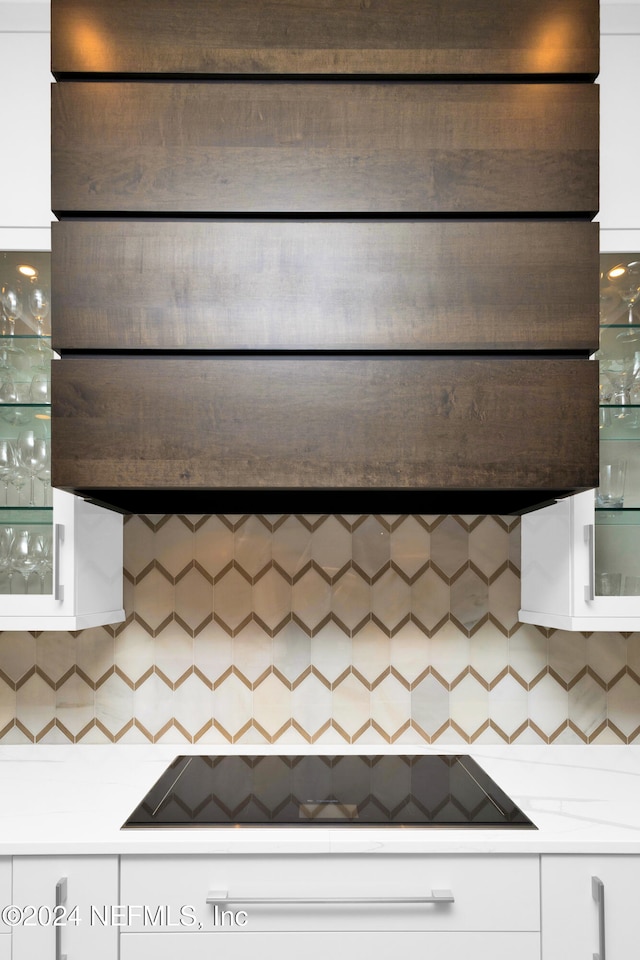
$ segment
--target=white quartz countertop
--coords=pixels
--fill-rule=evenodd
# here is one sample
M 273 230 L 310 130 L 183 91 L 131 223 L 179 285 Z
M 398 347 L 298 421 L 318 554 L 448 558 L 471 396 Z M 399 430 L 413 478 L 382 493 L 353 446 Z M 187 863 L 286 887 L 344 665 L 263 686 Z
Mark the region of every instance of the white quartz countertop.
M 640 853 L 640 746 L 578 746 L 394 747 L 368 746 L 301 749 L 297 746 L 223 748 L 174 745 L 103 745 L 47 746 L 0 746 L 0 855 L 58 854 L 283 853 L 295 854 L 368 853 Z M 119 829 L 171 761 L 179 754 L 235 754 L 449 753 L 471 755 L 536 825 L 538 829 L 320 827 L 312 826 L 245 828 Z

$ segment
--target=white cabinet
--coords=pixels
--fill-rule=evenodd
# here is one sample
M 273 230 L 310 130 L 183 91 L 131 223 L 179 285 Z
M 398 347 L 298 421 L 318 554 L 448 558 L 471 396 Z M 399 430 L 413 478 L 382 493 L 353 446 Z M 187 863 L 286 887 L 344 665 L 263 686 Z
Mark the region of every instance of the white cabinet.
M 419 948 L 435 960 L 452 960 L 472 956 L 539 958 L 539 862 L 537 856 L 363 856 L 337 855 L 323 856 L 122 856 L 120 897 L 123 903 L 149 906 L 151 914 L 137 909 L 121 932 L 121 959 L 126 960 L 172 957 L 201 958 L 219 955 L 235 960 L 281 951 L 283 957 L 325 957 L 328 950 L 365 949 L 372 960 L 386 960 L 400 949 Z
M 566 960 L 570 958 L 591 958 L 596 956 L 608 960 L 628 960 L 639 955 L 637 918 L 638 910 L 638 891 L 640 887 L 640 856 L 541 856 L 542 926 L 542 960 Z
M 49 592 L 44 594 L 1 595 L 0 630 L 76 630 L 124 620 L 122 604 L 123 524 L 122 516 L 58 490 L 53 490 L 53 569 Z
M 268 960 L 277 957 L 281 960 L 325 960 L 329 957 L 365 957 L 369 960 L 388 960 L 396 956 L 427 957 L 431 960 L 515 960 L 540 960 L 539 935 L 522 933 L 483 934 L 473 933 L 407 933 L 400 930 L 394 932 L 372 933 L 368 931 L 296 933 L 249 933 L 238 936 L 226 933 L 195 935 L 182 938 L 179 934 L 123 935 L 120 960 L 202 960 L 212 960 L 215 956 L 228 960 L 254 960 L 258 957 Z
M 522 517 L 521 578 L 521 598 L 520 621 L 558 629 L 582 631 L 632 631 L 640 629 L 640 596 L 603 596 L 596 593 L 596 539 L 599 535 L 602 552 L 598 565 L 604 567 L 606 554 L 624 550 L 629 553 L 628 574 L 640 573 L 634 569 L 640 560 L 637 544 L 640 533 L 640 526 L 617 527 L 608 530 L 603 526 L 596 528 L 596 515 L 593 491 L 588 491 Z M 617 544 L 610 539 L 611 532 L 621 538 Z M 624 558 L 616 557 L 616 569 L 620 568 Z
M 640 129 L 636 121 L 633 104 L 637 104 L 640 93 L 640 33 L 627 35 L 615 34 L 601 37 L 601 65 L 599 78 L 601 115 L 600 156 L 600 221 L 602 230 L 640 230 L 640 183 L 637 170 L 640 147 Z
M 29 914 L 31 918 L 14 926 L 12 934 L 13 946 L 12 960 L 57 960 L 64 955 L 69 960 L 118 960 L 118 927 L 112 924 L 104 924 L 92 911 L 92 907 L 102 911 L 103 905 L 118 904 L 118 858 L 114 856 L 27 856 L 13 858 L 13 890 L 11 902 L 20 908 L 43 907 L 40 917 Z M 64 925 L 55 926 L 47 920 L 49 910 L 53 912 L 56 904 L 60 905 L 56 915 L 63 918 Z

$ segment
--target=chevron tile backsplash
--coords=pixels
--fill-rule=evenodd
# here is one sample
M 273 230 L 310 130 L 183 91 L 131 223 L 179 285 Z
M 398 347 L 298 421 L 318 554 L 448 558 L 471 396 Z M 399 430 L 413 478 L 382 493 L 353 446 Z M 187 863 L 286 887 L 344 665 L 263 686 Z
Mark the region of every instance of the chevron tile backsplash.
M 520 742 L 634 742 L 640 737 L 640 634 L 566 633 L 519 624 L 519 520 L 511 516 L 170 516 L 130 516 L 125 523 L 125 623 L 73 633 L 0 633 L 0 742 L 159 742 L 325 744 Z

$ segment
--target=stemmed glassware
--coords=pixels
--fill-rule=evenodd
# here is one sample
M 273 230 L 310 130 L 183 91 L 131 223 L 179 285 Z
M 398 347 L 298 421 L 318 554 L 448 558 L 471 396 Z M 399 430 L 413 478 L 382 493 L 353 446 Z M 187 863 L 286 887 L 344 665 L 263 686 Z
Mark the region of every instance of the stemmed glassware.
M 5 438 L 0 438 L 0 480 L 5 484 L 5 493 L 4 504 L 8 505 L 8 493 L 9 483 L 16 465 L 15 451 L 10 440 Z
M 15 323 L 22 315 L 22 302 L 17 287 L 8 282 L 3 282 L 0 286 L 0 306 L 2 310 L 3 326 L 3 336 L 7 333 L 5 322 L 6 320 L 9 326 L 8 331 L 10 339 L 2 341 L 2 370 L 10 369 L 8 354 L 18 355 L 24 352 L 16 346 L 15 335 Z
M 40 592 L 42 595 L 45 591 L 45 581 L 48 574 L 52 572 L 53 564 L 51 553 L 51 538 L 45 534 L 41 533 L 35 533 L 31 539 L 31 551 L 34 562 L 34 568 L 40 579 Z
M 8 592 L 11 593 L 11 587 L 13 572 L 11 553 L 11 548 L 13 540 L 13 528 L 6 526 L 0 527 L 0 576 L 8 578 L 9 588 Z
M 21 574 L 24 580 L 24 593 L 28 593 L 28 584 L 29 578 L 36 566 L 36 559 L 31 548 L 31 535 L 28 530 L 24 529 L 18 532 L 13 539 L 10 549 L 10 557 L 12 562 L 11 571 L 9 575 L 10 583 L 10 592 L 12 592 L 12 580 L 13 572 L 17 571 Z
M 35 506 L 35 479 L 42 470 L 48 466 L 49 458 L 48 444 L 46 439 L 35 430 L 23 430 L 18 436 L 16 444 L 16 452 L 19 463 L 27 472 L 30 478 L 30 497 L 29 506 Z

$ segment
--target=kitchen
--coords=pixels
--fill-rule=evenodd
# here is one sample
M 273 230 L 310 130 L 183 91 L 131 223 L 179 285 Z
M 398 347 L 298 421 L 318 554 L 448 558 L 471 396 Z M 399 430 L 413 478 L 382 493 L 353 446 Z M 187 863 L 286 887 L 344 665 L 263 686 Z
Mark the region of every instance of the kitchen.
M 464 752 L 487 749 L 487 768 L 513 797 L 537 791 L 535 782 L 524 785 L 491 770 L 491 754 L 549 744 L 555 749 L 587 744 L 595 748 L 634 742 L 639 724 L 637 634 L 554 631 L 518 623 L 520 520 L 507 516 L 283 515 L 163 515 L 134 515 L 125 522 L 125 622 L 80 632 L 6 633 L 1 634 L 2 747 L 79 749 L 85 765 L 91 744 L 105 746 L 104 758 L 122 749 L 117 762 L 134 780 L 117 807 L 133 806 L 177 752 L 258 748 L 281 753 L 314 751 L 407 752 L 424 748 Z M 48 219 L 29 212 L 22 228 L 3 217 L 3 250 L 48 247 Z M 46 25 L 31 38 L 34 16 L 12 37 L 4 67 L 12 83 L 33 57 L 17 53 L 19 43 L 40 43 L 48 86 L 48 41 Z M 607 190 L 620 183 L 633 149 L 621 149 L 616 139 L 605 138 L 602 153 L 602 211 L 606 211 Z M 638 249 L 629 220 L 603 220 L 611 234 L 607 249 Z M 152 775 L 124 755 L 134 745 L 157 745 Z M 48 152 L 29 145 L 15 164 L 26 178 L 29 164 L 48 163 Z M 611 14 L 633 23 L 634 5 L 617 4 Z M 636 69 L 632 58 L 618 57 L 615 66 Z M 78 842 L 89 842 L 76 816 Z M 637 45 L 637 25 L 624 42 Z M 36 4 L 8 4 L 19 12 Z M 612 35 L 620 35 L 619 21 L 613 19 Z M 309 844 L 327 843 L 325 834 Z

